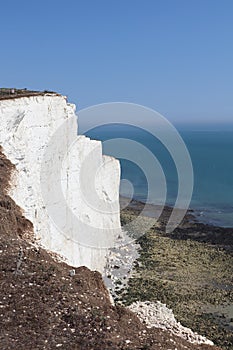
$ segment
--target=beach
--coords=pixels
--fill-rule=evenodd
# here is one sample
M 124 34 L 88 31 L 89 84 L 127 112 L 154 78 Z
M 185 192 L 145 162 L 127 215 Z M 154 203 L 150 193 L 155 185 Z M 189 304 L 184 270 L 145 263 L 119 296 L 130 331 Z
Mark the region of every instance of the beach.
M 232 313 L 233 305 L 233 229 L 214 226 L 198 222 L 193 211 L 188 211 L 181 224 L 171 234 L 166 234 L 165 229 L 166 223 L 171 213 L 172 208 L 165 206 L 163 212 L 158 221 L 147 233 L 135 240 L 139 246 L 139 257 L 136 261 L 127 288 L 119 291 L 118 301 L 128 305 L 137 300 L 154 302 L 159 300 L 173 310 L 176 318 L 184 325 L 214 341 L 215 344 L 226 349 L 233 349 L 233 340 L 232 336 L 233 326 L 233 317 Z M 133 200 L 130 204 L 121 211 L 121 219 L 123 226 L 136 218 L 141 212 L 144 206 L 143 202 Z M 145 220 L 160 208 L 150 205 Z M 121 204 L 123 208 L 127 200 L 121 197 Z

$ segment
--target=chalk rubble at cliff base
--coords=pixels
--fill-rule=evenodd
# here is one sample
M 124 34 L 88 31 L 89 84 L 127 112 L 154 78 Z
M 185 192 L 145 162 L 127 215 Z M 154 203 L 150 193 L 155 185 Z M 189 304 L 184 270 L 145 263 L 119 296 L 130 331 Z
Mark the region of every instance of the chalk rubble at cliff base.
M 131 311 L 135 312 L 142 322 L 145 322 L 149 329 L 153 327 L 164 329 L 194 344 L 203 344 L 214 345 L 214 343 L 205 337 L 193 332 L 191 329 L 183 326 L 176 320 L 174 315 L 171 309 L 170 309 L 164 304 L 158 301 L 156 303 L 148 302 L 140 302 L 138 301 L 133 303 L 128 307 Z

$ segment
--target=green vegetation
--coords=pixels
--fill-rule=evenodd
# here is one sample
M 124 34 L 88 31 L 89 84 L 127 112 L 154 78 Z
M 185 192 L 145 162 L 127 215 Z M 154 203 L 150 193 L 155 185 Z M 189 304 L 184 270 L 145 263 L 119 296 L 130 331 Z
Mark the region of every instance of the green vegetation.
M 153 301 L 159 300 L 172 309 L 176 317 L 183 325 L 191 328 L 195 331 L 211 339 L 215 344 L 229 349 L 233 349 L 233 337 L 232 333 L 233 327 L 232 320 L 229 315 L 220 313 L 218 309 L 221 306 L 233 305 L 233 256 L 220 248 L 212 246 L 206 243 L 201 243 L 189 240 L 179 240 L 166 237 L 157 226 L 151 229 L 148 233 L 137 240 L 141 247 L 140 256 L 135 265 L 135 269 L 133 277 L 129 281 L 128 289 L 121 293 L 120 299 L 124 304 L 128 305 L 137 300 L 146 301 L 146 300 Z M 134 216 L 133 212 L 122 211 L 122 221 L 124 224 L 131 220 Z
M 25 89 L 27 88 L 22 89 L 10 88 L 0 88 L 0 99 L 4 99 L 20 97 L 24 97 L 34 95 L 42 95 L 48 93 L 54 93 L 54 92 L 46 90 L 39 92 L 41 91 L 36 91 Z

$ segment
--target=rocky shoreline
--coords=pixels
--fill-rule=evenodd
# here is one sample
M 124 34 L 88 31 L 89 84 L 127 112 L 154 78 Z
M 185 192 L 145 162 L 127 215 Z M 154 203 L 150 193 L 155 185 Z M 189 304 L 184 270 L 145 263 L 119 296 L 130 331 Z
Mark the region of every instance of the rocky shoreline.
M 233 228 L 227 228 L 213 225 L 206 223 L 201 222 L 199 217 L 198 219 L 194 210 L 190 209 L 187 212 L 182 222 L 170 236 L 170 237 L 180 239 L 190 239 L 201 242 L 206 243 L 212 244 L 222 248 L 233 254 Z M 121 197 L 120 200 L 122 209 L 122 219 L 123 225 L 127 216 L 127 212 L 130 215 L 139 215 L 143 209 L 145 205 L 145 203 L 136 200 L 132 200 L 126 208 L 124 204 L 128 202 L 128 198 Z M 172 207 L 168 206 L 164 206 L 162 213 L 158 221 L 160 228 L 160 232 L 163 232 L 173 209 Z M 161 207 L 151 204 L 147 204 L 147 208 L 146 216 L 150 217 L 154 215 L 155 212 L 159 211 Z
M 140 255 L 135 262 L 134 267 L 127 288 L 119 288 L 116 301 L 128 305 L 138 301 L 145 302 L 162 302 L 172 309 L 176 317 L 184 326 L 188 327 L 212 340 L 217 345 L 229 350 L 233 348 L 233 278 L 233 229 L 218 227 L 201 223 L 197 221 L 193 212 L 189 211 L 184 218 L 181 224 L 170 235 L 165 232 L 166 223 L 173 208 L 165 207 L 157 223 L 144 235 L 135 240 L 140 247 L 139 251 Z M 122 211 L 121 216 L 123 226 L 136 218 L 141 212 L 144 207 L 144 203 L 133 200 L 129 205 L 125 206 L 126 198 L 121 198 Z M 149 219 L 159 207 L 151 205 L 147 213 Z

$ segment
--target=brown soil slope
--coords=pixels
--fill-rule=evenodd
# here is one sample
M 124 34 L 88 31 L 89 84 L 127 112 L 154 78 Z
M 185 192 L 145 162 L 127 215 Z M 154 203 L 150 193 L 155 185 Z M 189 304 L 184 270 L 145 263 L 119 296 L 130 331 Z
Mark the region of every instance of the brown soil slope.
M 10 182 L 10 178 L 13 167 L 0 151 L 0 346 L 1 350 L 26 349 L 81 349 L 85 350 L 146 349 L 197 349 L 218 349 L 210 346 L 195 346 L 162 330 L 154 329 L 149 330 L 139 321 L 137 317 L 125 308 L 112 306 L 108 297 L 108 293 L 98 272 L 93 272 L 84 267 L 77 268 L 74 275 L 70 274 L 71 267 L 63 263 L 56 262 L 50 254 L 44 250 L 33 245 L 33 228 L 31 223 L 23 217 L 21 210 L 7 194 Z

